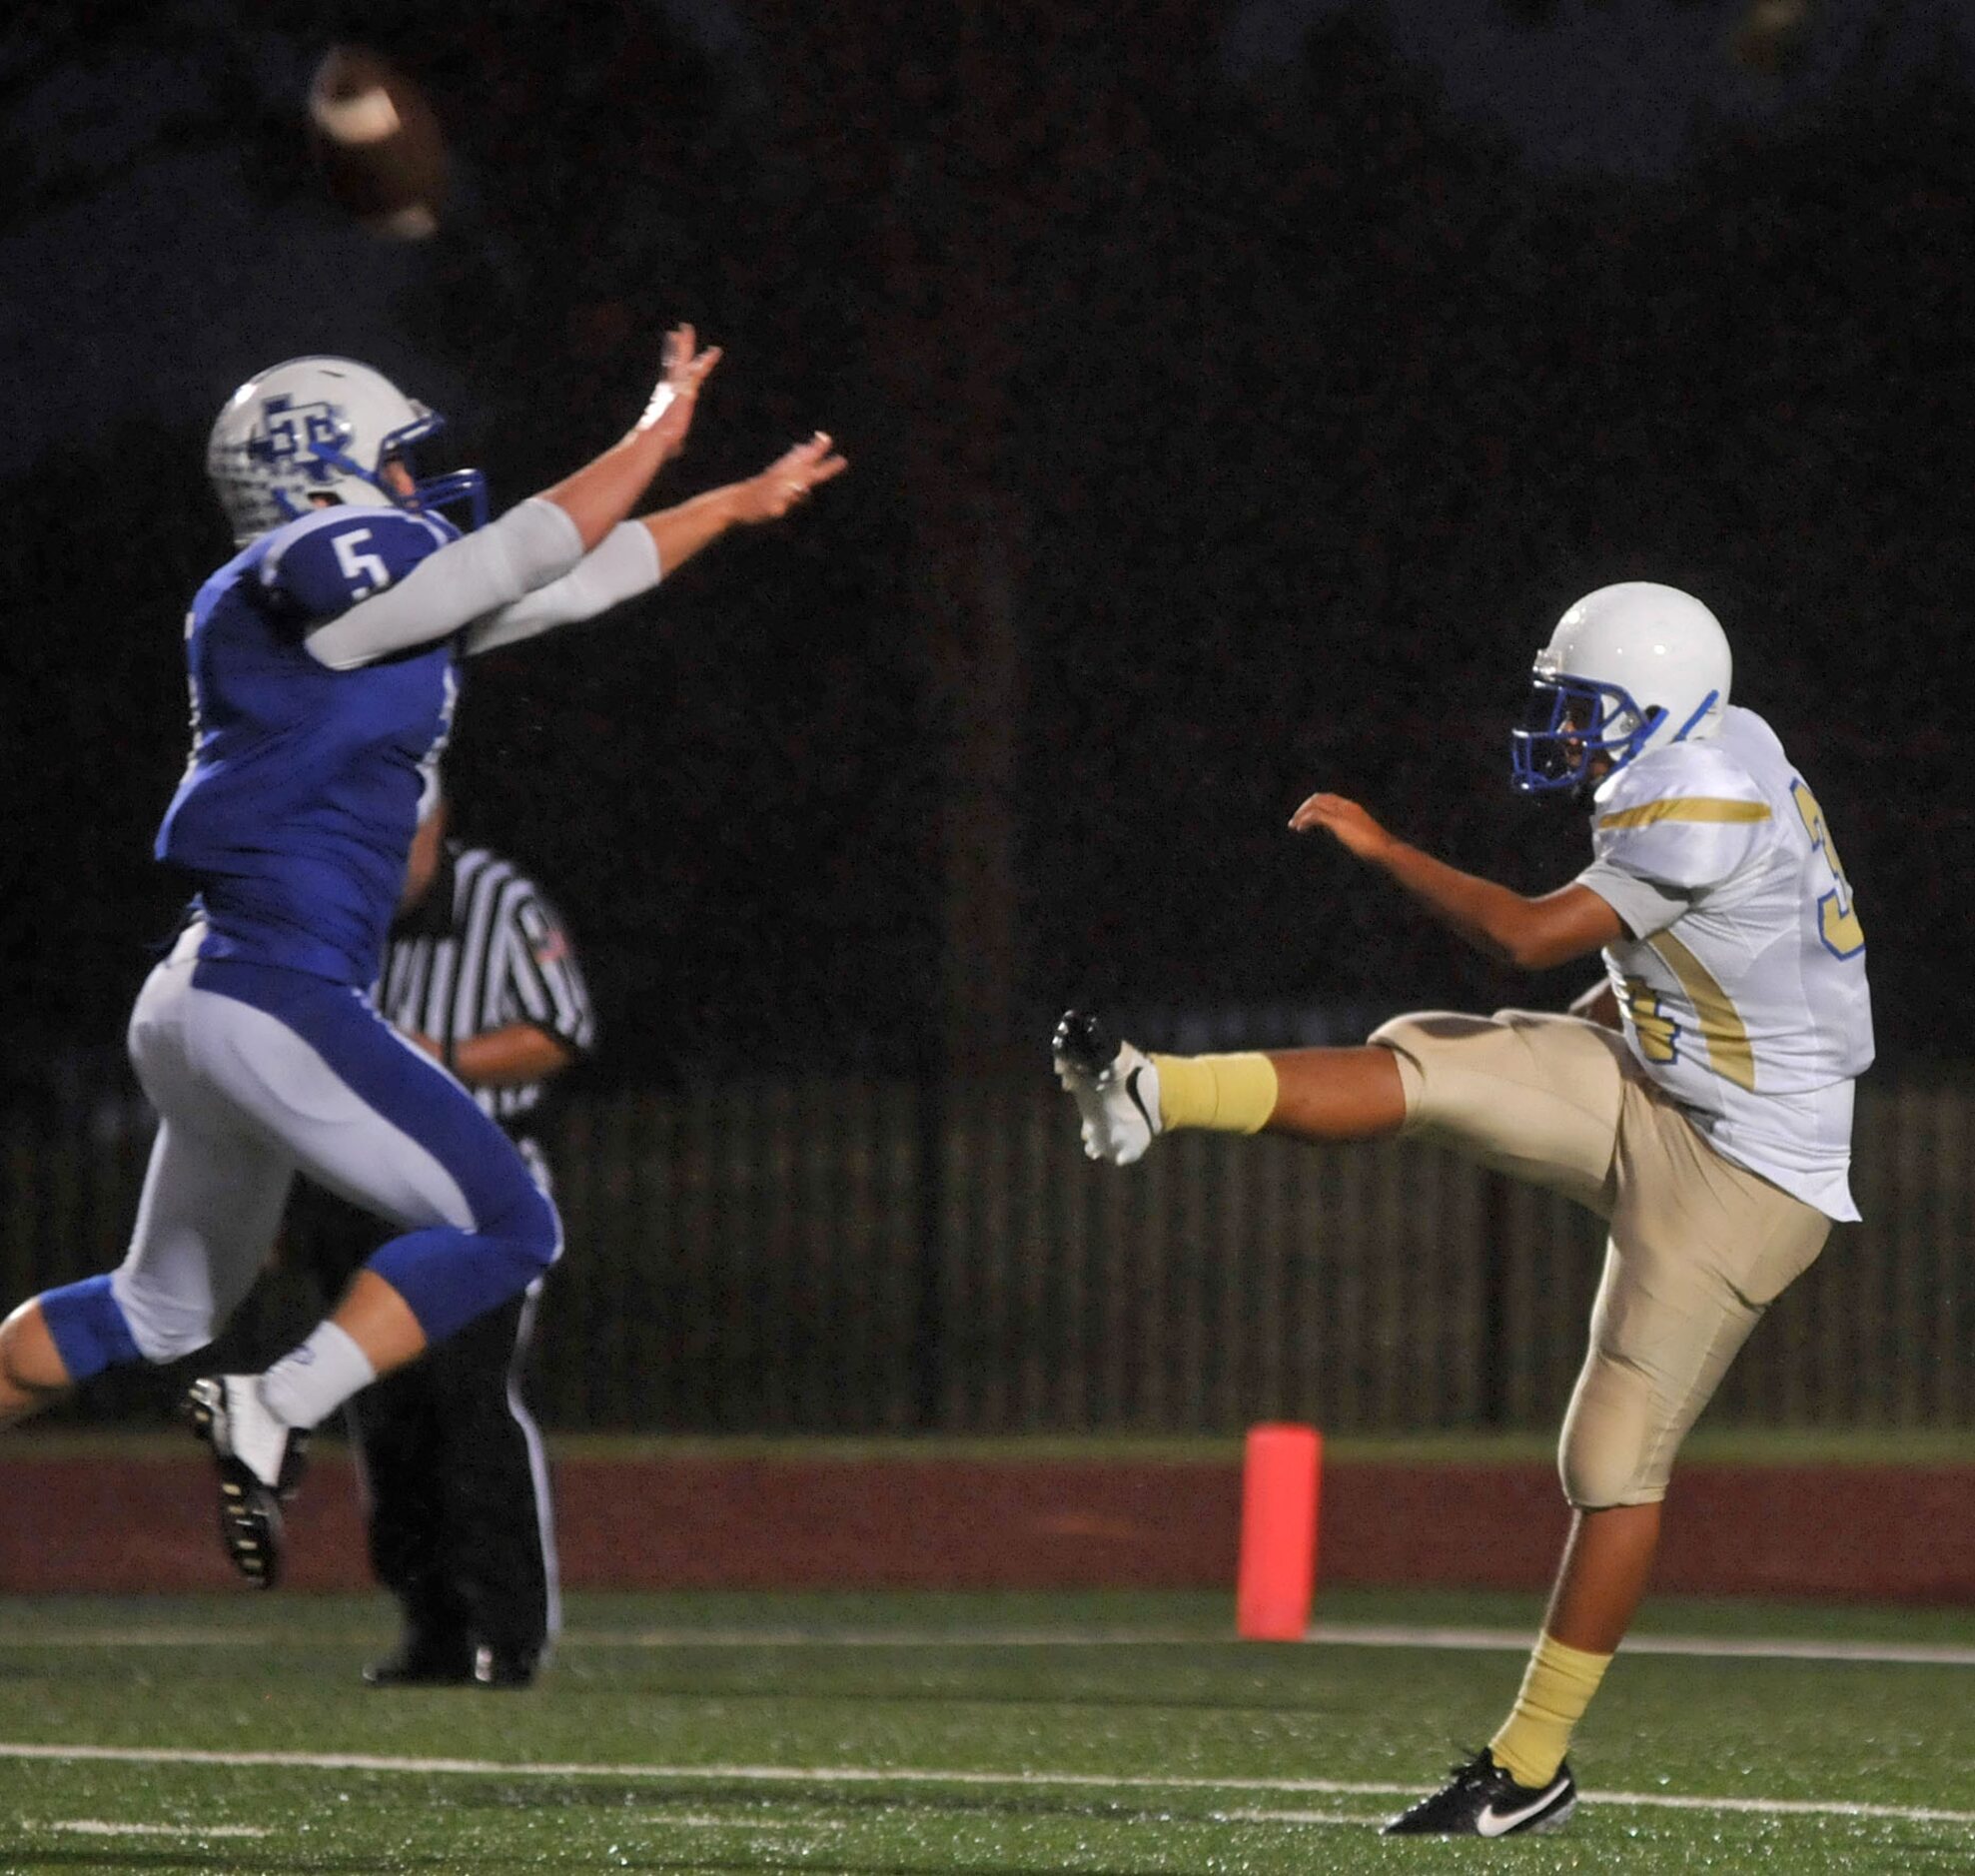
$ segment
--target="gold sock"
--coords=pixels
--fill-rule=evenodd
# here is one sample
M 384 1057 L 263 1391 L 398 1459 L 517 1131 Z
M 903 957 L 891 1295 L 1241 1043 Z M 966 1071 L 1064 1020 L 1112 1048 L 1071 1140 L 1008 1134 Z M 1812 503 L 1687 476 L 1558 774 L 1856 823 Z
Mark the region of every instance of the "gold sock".
M 1544 1634 L 1540 1635 L 1509 1717 L 1489 1743 L 1492 1756 L 1521 1785 L 1534 1789 L 1548 1785 L 1565 1755 L 1572 1730 L 1585 1711 L 1612 1657 L 1573 1649 Z
M 1161 1128 L 1187 1127 L 1245 1134 L 1258 1133 L 1272 1116 L 1278 1096 L 1278 1076 L 1274 1065 L 1264 1053 L 1243 1053 L 1193 1056 L 1154 1055 L 1151 1059 L 1158 1071 Z

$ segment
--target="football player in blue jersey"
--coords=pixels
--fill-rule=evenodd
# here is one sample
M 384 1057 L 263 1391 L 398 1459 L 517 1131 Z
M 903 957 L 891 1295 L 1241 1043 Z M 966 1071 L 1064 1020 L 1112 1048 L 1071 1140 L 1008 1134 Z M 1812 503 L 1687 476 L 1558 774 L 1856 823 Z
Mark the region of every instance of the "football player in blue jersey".
M 298 358 L 260 374 L 234 393 L 212 428 L 207 469 L 240 550 L 199 589 L 185 627 L 194 726 L 190 761 L 158 834 L 156 852 L 196 886 L 183 934 L 140 991 L 129 1029 L 131 1061 L 161 1119 L 129 1248 L 118 1270 L 30 1298 L 0 1324 L 0 1425 L 25 1416 L 114 1363 L 173 1361 L 203 1348 L 246 1295 L 269 1254 L 297 1171 L 395 1227 L 321 1326 L 263 1375 L 201 1378 L 187 1405 L 220 1469 L 222 1532 L 237 1568 L 266 1587 L 281 1571 L 281 1503 L 299 1481 L 306 1432 L 372 1381 L 525 1289 L 560 1252 L 559 1219 L 508 1139 L 446 1068 L 383 1023 L 368 998 L 405 871 L 423 787 L 449 734 L 460 659 L 598 613 L 644 591 L 731 527 L 777 519 L 846 465 L 820 432 L 754 476 L 630 518 L 651 477 L 682 449 L 702 386 L 720 358 L 683 325 L 666 338 L 663 376 L 634 427 L 592 462 L 490 523 L 478 471 L 418 480 L 410 457 L 441 420 L 372 369 L 337 357 Z M 438 510 L 461 500 L 474 510 L 465 532 Z

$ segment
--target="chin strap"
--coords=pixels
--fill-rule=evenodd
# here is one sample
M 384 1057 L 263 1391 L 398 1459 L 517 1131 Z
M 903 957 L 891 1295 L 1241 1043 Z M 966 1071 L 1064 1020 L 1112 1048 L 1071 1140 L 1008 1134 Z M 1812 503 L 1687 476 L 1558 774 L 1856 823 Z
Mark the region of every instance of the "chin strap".
M 311 447 L 311 453 L 316 461 L 334 469 L 341 475 L 359 479 L 375 487 L 389 498 L 390 494 L 380 475 L 369 470 L 343 450 L 334 446 L 318 444 Z
M 1716 704 L 1720 694 L 1717 688 L 1709 691 L 1695 710 L 1669 740 L 1677 742 L 1684 740 L 1688 735 Z

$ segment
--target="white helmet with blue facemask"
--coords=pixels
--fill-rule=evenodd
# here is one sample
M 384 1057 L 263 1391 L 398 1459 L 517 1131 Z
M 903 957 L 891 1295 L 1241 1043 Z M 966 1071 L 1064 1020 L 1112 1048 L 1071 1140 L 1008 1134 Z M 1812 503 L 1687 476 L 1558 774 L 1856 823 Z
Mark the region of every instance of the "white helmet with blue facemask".
M 1718 620 L 1703 603 L 1678 588 L 1633 580 L 1601 587 L 1576 601 L 1563 614 L 1533 665 L 1530 718 L 1512 733 L 1512 782 L 1519 791 L 1534 793 L 1581 788 L 1622 767 L 1653 747 L 1714 735 L 1728 702 L 1732 672 L 1730 648 Z
M 207 471 L 240 546 L 316 506 L 318 496 L 353 505 L 396 505 L 422 510 L 461 499 L 473 503 L 473 526 L 487 519 L 486 485 L 480 471 L 468 469 L 414 483 L 410 494 L 400 494 L 383 477 L 384 465 L 394 459 L 408 463 L 412 446 L 438 432 L 445 420 L 370 367 L 338 357 L 316 356 L 293 359 L 259 374 L 233 394 L 214 424 L 208 443 Z

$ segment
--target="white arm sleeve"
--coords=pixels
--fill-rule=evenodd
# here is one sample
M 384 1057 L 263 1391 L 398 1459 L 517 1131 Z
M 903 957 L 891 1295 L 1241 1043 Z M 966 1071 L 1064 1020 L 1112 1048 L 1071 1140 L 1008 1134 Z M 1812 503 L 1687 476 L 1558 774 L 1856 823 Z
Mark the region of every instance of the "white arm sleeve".
M 555 627 L 589 618 L 655 586 L 661 573 L 656 544 L 648 528 L 637 522 L 618 523 L 571 571 L 475 621 L 467 635 L 464 649 L 469 656 L 534 636 Z
M 574 522 L 557 504 L 532 496 L 491 523 L 438 549 L 398 582 L 311 631 L 303 641 L 312 655 L 332 670 L 352 669 L 413 646 L 447 638 L 471 622 L 567 574 L 582 558 L 581 539 Z

